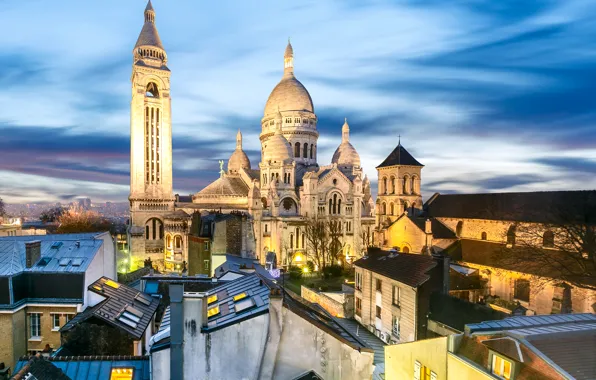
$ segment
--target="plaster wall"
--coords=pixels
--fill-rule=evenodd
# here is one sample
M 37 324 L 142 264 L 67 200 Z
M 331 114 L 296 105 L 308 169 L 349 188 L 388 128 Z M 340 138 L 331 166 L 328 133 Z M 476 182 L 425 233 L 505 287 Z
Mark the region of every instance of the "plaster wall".
M 409 343 L 385 346 L 385 373 L 386 379 L 407 379 L 414 378 L 415 362 L 418 361 L 423 366 L 428 368 L 436 374 L 436 380 L 447 380 L 447 349 L 448 337 L 441 337 L 439 338 L 429 339 Z M 465 377 L 460 378 L 465 380 Z

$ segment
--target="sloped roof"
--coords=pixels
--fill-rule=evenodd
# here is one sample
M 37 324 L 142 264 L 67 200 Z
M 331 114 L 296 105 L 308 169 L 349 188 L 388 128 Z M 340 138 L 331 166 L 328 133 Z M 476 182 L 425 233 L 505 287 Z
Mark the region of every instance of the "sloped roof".
M 437 266 L 437 262 L 431 256 L 416 254 L 409 254 L 401 253 L 395 254 L 391 257 L 389 252 L 378 249 L 369 249 L 368 254 L 362 258 L 354 262 L 354 266 L 369 270 L 410 286 L 417 287 L 426 282 L 431 277 L 428 273 L 431 269 Z
M 220 195 L 231 196 L 248 196 L 249 188 L 240 177 L 236 177 L 222 176 L 207 186 L 196 194 L 195 197 L 208 196 Z
M 431 227 L 432 233 L 434 238 L 441 239 L 456 239 L 457 237 L 453 231 L 438 220 L 434 218 L 430 218 L 431 222 Z M 425 231 L 427 218 L 421 217 L 414 217 L 410 215 L 406 216 L 422 231 Z
M 146 19 L 134 48 L 137 48 L 143 46 L 151 46 L 159 48 L 165 50 L 154 22 Z
M 103 244 L 103 240 L 100 235 L 105 233 L 95 233 L 66 234 L 50 235 L 18 236 L 0 237 L 0 276 L 10 276 L 21 272 L 84 273 Z M 26 249 L 25 242 L 41 241 L 41 257 L 46 265 L 41 265 L 42 259 L 30 268 L 26 268 Z
M 102 277 L 88 287 L 89 290 L 101 296 L 107 298 L 106 299 L 76 315 L 75 317 L 62 327 L 60 331 L 68 331 L 87 320 L 91 318 L 97 318 L 113 326 L 126 332 L 136 339 L 140 339 L 151 321 L 159 305 L 159 300 L 126 285 L 118 283 L 106 277 Z M 122 314 L 132 309 L 131 313 L 140 312 L 139 321 L 132 326 L 126 323 L 120 318 Z M 142 299 L 148 300 L 146 305 Z
M 55 368 L 62 373 L 67 375 L 60 377 L 38 377 L 37 374 L 33 373 L 38 380 L 101 380 L 110 379 L 112 368 L 123 368 L 132 369 L 132 380 L 150 380 L 150 361 L 149 356 L 60 356 L 41 360 Z M 27 358 L 21 358 L 15 367 L 15 373 L 25 368 L 29 362 Z M 21 377 L 14 377 L 21 380 Z
M 424 166 L 419 162 L 399 143 L 398 145 L 377 168 L 392 166 L 400 165 L 407 166 Z
M 76 380 L 64 374 L 63 370 L 53 365 L 51 361 L 44 359 L 41 355 L 37 355 L 30 358 L 23 358 L 16 364 L 13 377 L 10 379 L 21 380 L 29 379 L 44 380 Z
M 479 194 L 436 194 L 424 205 L 426 214 L 432 217 L 441 217 L 475 219 L 500 220 L 542 223 L 589 222 L 596 223 L 596 189 L 588 191 L 565 191 L 531 192 L 491 193 Z

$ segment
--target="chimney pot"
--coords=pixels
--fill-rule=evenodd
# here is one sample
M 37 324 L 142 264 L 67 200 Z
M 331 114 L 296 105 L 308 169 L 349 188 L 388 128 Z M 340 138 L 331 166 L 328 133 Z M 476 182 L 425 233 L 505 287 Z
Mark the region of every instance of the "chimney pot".
M 41 241 L 37 240 L 38 241 L 33 241 L 25 242 L 26 256 L 26 267 L 31 268 L 41 257 Z

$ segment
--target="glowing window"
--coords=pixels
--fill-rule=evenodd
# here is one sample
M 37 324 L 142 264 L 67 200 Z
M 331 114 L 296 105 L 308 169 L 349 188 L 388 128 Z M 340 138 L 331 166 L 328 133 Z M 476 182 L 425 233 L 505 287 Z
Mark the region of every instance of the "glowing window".
M 111 373 L 110 380 L 133 380 L 134 370 L 133 368 L 112 368 Z
M 210 304 L 217 301 L 218 299 L 217 295 L 211 295 L 213 296 L 209 296 L 207 300 L 208 304 Z
M 118 289 L 120 286 L 121 285 L 116 282 L 112 280 L 108 280 L 104 283 L 107 285 L 113 288 Z
M 248 295 L 244 292 L 239 294 L 238 294 L 233 297 L 234 301 L 238 301 L 246 297 Z
M 208 318 L 212 317 L 218 314 L 219 314 L 220 310 L 219 311 L 219 306 L 216 306 L 209 309 L 207 314 Z

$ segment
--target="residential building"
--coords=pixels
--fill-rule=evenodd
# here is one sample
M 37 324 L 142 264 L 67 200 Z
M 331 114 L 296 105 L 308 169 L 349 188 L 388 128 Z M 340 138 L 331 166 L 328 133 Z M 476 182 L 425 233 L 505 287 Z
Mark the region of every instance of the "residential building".
M 114 244 L 110 235 L 106 233 L 94 233 L 54 235 L 0 237 L 0 333 L 3 338 L 0 342 L 0 361 L 12 368 L 20 356 L 30 353 L 57 349 L 60 345 L 60 336 L 59 329 L 77 313 L 89 305 L 91 296 L 86 290 L 97 278 L 105 275 L 112 278 L 116 277 Z
M 42 235 L 46 235 L 46 229 L 42 228 L 28 227 L 24 227 L 21 218 L 14 218 L 0 217 L 0 237 L 5 236 L 23 236 Z
M 88 290 L 94 294 L 93 301 L 86 309 L 75 316 L 60 329 L 62 346 L 56 354 L 62 356 L 61 350 L 65 350 L 67 356 L 106 355 L 142 355 L 147 352 L 149 339 L 154 332 L 155 320 L 155 314 L 159 305 L 159 299 L 136 289 L 120 283 L 106 277 L 102 277 L 89 286 Z
M 153 378 L 157 380 L 174 378 L 195 379 L 205 378 L 224 379 L 289 379 L 298 378 L 311 370 L 322 379 L 368 379 L 372 378 L 374 351 L 356 336 L 351 334 L 329 315 L 321 310 L 315 310 L 299 297 L 288 294 L 274 282 L 255 273 L 235 279 L 203 293 L 185 292 L 185 285 L 170 283 L 170 303 L 157 333 L 152 337 L 151 358 Z
M 437 291 L 446 293 L 448 288 L 448 281 L 449 259 L 444 257 L 398 253 L 394 251 L 389 252 L 371 248 L 366 256 L 355 262 L 355 319 L 360 323 L 387 343 L 392 342 L 396 343 L 413 341 L 426 338 L 427 330 L 427 317 L 431 293 Z
M 570 315 L 532 316 L 509 317 L 503 320 L 489 321 L 466 325 L 464 333 L 385 347 L 385 356 L 386 380 L 412 378 L 420 380 L 501 379 L 515 380 L 528 379 L 543 379 L 550 380 L 569 379 L 586 380 L 596 378 L 596 364 L 594 360 L 596 353 L 596 314 L 574 314 Z

